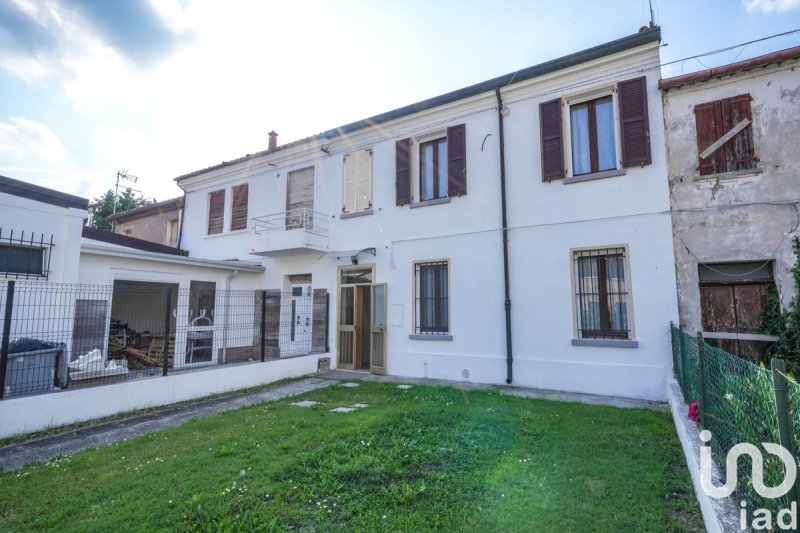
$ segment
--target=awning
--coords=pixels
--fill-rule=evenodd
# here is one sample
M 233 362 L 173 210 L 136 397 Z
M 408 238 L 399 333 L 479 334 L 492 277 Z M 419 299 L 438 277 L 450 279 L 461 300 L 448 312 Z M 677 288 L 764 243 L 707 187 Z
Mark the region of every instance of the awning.
M 352 260 L 357 259 L 358 255 L 362 253 L 366 253 L 371 254 L 374 256 L 376 255 L 376 250 L 373 246 L 369 248 L 351 250 L 327 252 L 319 257 L 320 260 L 325 259 L 333 259 L 337 260 L 346 259 Z

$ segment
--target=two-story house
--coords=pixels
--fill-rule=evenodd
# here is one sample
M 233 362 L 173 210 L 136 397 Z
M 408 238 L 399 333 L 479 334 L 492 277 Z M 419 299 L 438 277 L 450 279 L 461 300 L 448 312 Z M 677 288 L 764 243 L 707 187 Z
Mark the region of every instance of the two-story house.
M 281 320 L 271 325 L 278 352 L 316 351 L 329 344 L 336 368 L 397 375 L 473 381 L 652 399 L 663 399 L 671 364 L 668 324 L 677 314 L 668 183 L 658 82 L 660 28 L 653 27 L 611 42 L 280 146 L 272 131 L 269 149 L 175 178 L 186 195 L 180 245 L 194 256 L 212 259 L 262 259 L 265 273 L 240 280 L 236 287 L 268 291 L 269 304 L 281 309 Z M 330 301 L 328 316 L 302 312 L 304 299 L 323 304 L 327 294 Z
M 752 360 L 762 359 L 773 337 L 764 334 L 762 320 L 773 287 L 785 308 L 794 293 L 791 271 L 795 258 L 791 244 L 798 234 L 799 168 L 797 141 L 800 130 L 800 94 L 797 70 L 800 59 L 800 46 L 730 64 L 660 81 L 666 119 L 670 194 L 674 225 L 674 241 L 681 326 L 691 331 L 703 331 L 707 340 L 731 352 Z

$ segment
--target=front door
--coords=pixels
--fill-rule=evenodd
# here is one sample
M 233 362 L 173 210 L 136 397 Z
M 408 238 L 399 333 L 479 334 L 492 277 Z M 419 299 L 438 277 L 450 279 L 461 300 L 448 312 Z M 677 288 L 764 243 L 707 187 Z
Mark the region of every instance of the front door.
M 350 286 L 341 286 L 339 290 L 339 305 L 337 331 L 338 359 L 337 364 L 337 368 L 347 370 L 355 370 L 356 334 L 356 317 L 355 302 L 356 286 Z
M 372 305 L 370 336 L 370 372 L 382 375 L 386 373 L 386 298 L 387 294 L 386 287 L 386 283 L 371 285 L 371 291 L 372 295 L 371 299 Z
M 305 354 L 311 352 L 312 332 L 312 312 L 313 308 L 312 293 L 312 285 L 303 283 L 305 284 L 291 284 L 290 316 L 289 331 L 289 344 L 288 351 L 293 354 Z

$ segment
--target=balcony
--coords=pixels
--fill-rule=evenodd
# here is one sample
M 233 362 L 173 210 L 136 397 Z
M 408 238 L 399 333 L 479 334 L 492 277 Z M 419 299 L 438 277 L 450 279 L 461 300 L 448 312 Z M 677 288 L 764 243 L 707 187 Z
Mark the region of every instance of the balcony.
M 277 257 L 307 253 L 323 253 L 328 251 L 330 216 L 307 208 L 300 208 L 259 217 L 252 219 L 250 238 L 250 253 L 267 257 Z

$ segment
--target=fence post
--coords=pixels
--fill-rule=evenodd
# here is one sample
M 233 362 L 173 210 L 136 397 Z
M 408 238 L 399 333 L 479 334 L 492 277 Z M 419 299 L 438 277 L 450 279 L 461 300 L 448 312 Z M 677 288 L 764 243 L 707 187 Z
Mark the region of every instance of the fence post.
M 261 311 L 260 334 L 260 358 L 261 362 L 265 362 L 265 349 L 266 327 L 266 300 L 267 294 L 266 290 L 261 290 Z
M 671 343 L 673 358 L 673 373 L 675 378 L 680 382 L 678 363 L 678 357 L 677 352 L 678 346 L 676 346 L 675 337 L 675 328 L 674 323 L 670 320 L 670 331 Z
M 679 328 L 679 336 L 680 358 L 680 382 L 681 388 L 685 399 L 686 374 L 685 339 L 685 335 L 683 331 Z
M 162 376 L 167 376 L 168 374 L 169 337 L 170 333 L 171 325 L 172 299 L 172 287 L 169 287 L 167 291 L 166 299 L 164 332 L 163 345 L 163 361 Z
M 7 285 L 7 289 L 2 337 L 2 342 L 0 345 L 0 399 L 4 399 L 6 374 L 10 335 L 10 330 L 12 317 L 15 285 L 15 281 L 9 280 Z
M 330 308 L 330 293 L 326 291 L 326 305 L 325 328 L 325 349 L 326 353 L 330 353 L 329 334 L 329 330 Z
M 780 444 L 791 453 L 792 457 L 796 457 L 796 453 L 793 432 L 787 385 L 785 364 L 782 359 L 771 359 L 771 366 L 774 389 L 774 398 L 777 416 L 777 425 L 779 434 Z M 797 479 L 787 494 L 789 498 L 789 505 L 793 502 L 797 502 L 799 493 Z
M 705 353 L 704 348 L 705 344 L 701 332 L 697 332 L 699 371 L 700 369 L 700 409 L 699 409 L 702 429 L 707 429 L 707 419 L 706 415 L 708 411 L 708 407 L 706 383 Z

